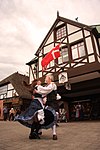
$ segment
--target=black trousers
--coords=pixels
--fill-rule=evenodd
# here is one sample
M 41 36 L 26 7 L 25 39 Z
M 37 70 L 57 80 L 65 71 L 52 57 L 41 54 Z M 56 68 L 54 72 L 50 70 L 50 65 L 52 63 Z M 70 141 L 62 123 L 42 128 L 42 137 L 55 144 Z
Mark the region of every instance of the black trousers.
M 38 133 L 38 132 L 41 127 L 40 123 L 38 122 L 33 122 L 31 129 L 31 133 L 30 134 L 32 135 L 34 131 L 37 135 Z
M 4 113 L 4 121 L 6 121 L 8 116 L 8 114 L 6 113 Z
M 9 121 L 12 120 L 13 122 L 14 118 L 14 114 L 12 112 L 9 116 Z

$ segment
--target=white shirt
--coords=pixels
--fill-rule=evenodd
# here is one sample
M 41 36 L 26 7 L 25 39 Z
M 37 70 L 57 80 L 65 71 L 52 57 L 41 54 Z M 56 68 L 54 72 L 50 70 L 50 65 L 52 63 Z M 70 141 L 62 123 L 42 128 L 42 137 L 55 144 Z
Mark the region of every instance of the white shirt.
M 38 86 L 38 90 L 37 90 L 39 94 L 44 95 L 46 95 L 50 93 L 54 90 L 57 90 L 57 87 L 55 83 L 53 82 L 50 83 L 50 84 L 45 87 L 44 87 L 40 85 Z

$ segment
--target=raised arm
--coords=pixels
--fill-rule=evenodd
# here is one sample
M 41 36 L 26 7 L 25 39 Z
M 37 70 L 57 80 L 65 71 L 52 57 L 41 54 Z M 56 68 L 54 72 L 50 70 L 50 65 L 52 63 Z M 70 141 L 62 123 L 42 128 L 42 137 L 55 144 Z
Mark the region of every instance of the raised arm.
M 55 87 L 53 83 L 49 84 L 49 85 L 45 87 L 41 86 L 38 86 L 37 94 L 38 93 L 44 95 L 46 95 L 50 93 L 51 91 L 55 90 Z

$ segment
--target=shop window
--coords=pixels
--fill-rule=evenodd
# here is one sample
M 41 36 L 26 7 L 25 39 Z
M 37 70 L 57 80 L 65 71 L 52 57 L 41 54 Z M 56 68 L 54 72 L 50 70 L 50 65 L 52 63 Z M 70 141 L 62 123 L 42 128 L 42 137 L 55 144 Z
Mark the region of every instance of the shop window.
M 71 45 L 72 57 L 74 59 L 80 58 L 84 56 L 85 56 L 85 52 L 84 43 L 82 42 L 77 44 L 76 44 L 72 46 Z
M 56 31 L 56 40 L 58 40 L 66 36 L 66 26 L 65 26 L 58 28 Z

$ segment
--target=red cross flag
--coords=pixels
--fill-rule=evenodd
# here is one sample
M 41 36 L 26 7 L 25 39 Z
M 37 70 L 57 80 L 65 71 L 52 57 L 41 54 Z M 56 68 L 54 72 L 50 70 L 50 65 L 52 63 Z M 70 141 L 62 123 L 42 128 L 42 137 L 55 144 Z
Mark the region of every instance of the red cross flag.
M 59 44 L 51 50 L 42 60 L 41 63 L 43 70 L 46 69 L 48 64 L 53 60 L 58 58 L 59 56 L 60 58 L 60 44 Z

